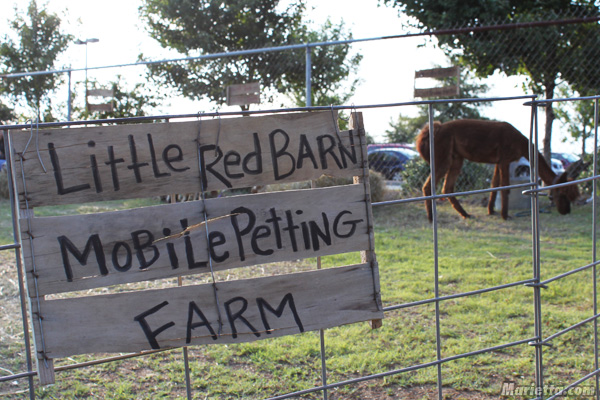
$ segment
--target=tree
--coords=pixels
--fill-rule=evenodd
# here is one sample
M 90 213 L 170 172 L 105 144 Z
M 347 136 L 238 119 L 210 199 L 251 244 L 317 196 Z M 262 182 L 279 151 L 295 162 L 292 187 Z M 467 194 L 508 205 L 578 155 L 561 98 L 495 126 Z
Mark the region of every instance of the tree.
M 1 102 L 0 103 L 0 125 L 13 120 L 16 118 L 14 114 L 14 111 L 7 106 Z
M 390 120 L 390 129 L 386 131 L 386 140 L 390 143 L 412 143 L 421 129 L 429 120 L 429 107 L 425 105 L 418 106 L 418 113 L 416 117 L 411 117 L 400 114 L 397 121 Z M 480 112 L 481 108 L 489 105 L 490 103 L 476 102 L 458 103 L 439 103 L 434 105 L 434 119 L 439 121 L 444 122 L 456 119 L 485 119 Z M 485 93 L 488 89 L 487 85 L 477 83 L 473 81 L 472 74 L 466 69 L 461 70 L 460 87 L 460 94 L 455 98 L 475 98 L 480 94 Z M 438 79 L 444 86 L 455 82 L 450 82 L 452 78 Z
M 16 18 L 9 24 L 19 38 L 18 44 L 6 36 L 0 47 L 0 60 L 3 65 L 2 74 L 31 71 L 44 71 L 53 69 L 57 58 L 66 48 L 72 37 L 60 31 L 60 18 L 44 9 L 39 9 L 36 0 L 31 0 L 28 7 L 26 17 L 16 12 Z M 52 119 L 49 93 L 61 83 L 61 76 L 57 74 L 38 75 L 17 77 L 4 79 L 0 83 L 5 91 L 16 99 L 24 98 L 29 106 L 34 110 L 38 118 L 44 113 L 45 120 Z M 46 104 L 45 110 L 41 110 L 44 103 Z
M 139 12 L 147 25 L 150 35 L 164 47 L 173 49 L 187 56 L 203 54 L 212 54 L 306 43 L 312 40 L 340 40 L 345 34 L 341 25 L 335 26 L 328 22 L 320 32 L 311 31 L 303 22 L 304 4 L 302 0 L 289 2 L 286 9 L 281 9 L 280 0 L 232 0 L 225 2 L 214 0 L 188 1 L 174 0 L 145 0 Z M 157 83 L 174 87 L 187 97 L 193 99 L 207 98 L 218 104 L 225 103 L 225 89 L 227 85 L 259 81 L 264 91 L 272 102 L 278 94 L 286 94 L 299 104 L 304 93 L 306 48 L 274 52 L 259 52 L 255 54 L 242 56 L 224 56 L 194 61 L 157 64 L 149 66 L 150 77 Z M 342 82 L 350 72 L 355 70 L 360 60 L 359 56 L 349 57 L 347 47 L 337 46 L 313 50 L 312 90 L 318 103 L 345 99 L 345 95 L 336 96 Z
M 461 63 L 471 68 L 480 76 L 488 76 L 498 70 L 508 75 L 523 74 L 530 78 L 530 87 L 535 93 L 544 95 L 546 99 L 553 99 L 557 79 L 572 76 L 579 63 L 573 62 L 574 50 L 569 42 L 574 38 L 582 38 L 592 33 L 598 37 L 598 25 L 591 28 L 589 24 L 570 24 L 545 27 L 504 30 L 492 30 L 474 31 L 464 34 L 436 35 L 441 47 L 448 53 L 462 52 Z M 434 30 L 457 27 L 478 27 L 495 25 L 501 23 L 521 23 L 563 18 L 587 16 L 598 16 L 600 11 L 594 1 L 553 0 L 542 2 L 535 0 L 508 0 L 504 1 L 460 0 L 382 0 L 385 4 L 398 7 L 408 15 L 417 18 L 419 27 Z M 544 155 L 549 161 L 551 149 L 552 124 L 555 118 L 552 105 L 546 106 L 546 117 L 544 142 Z M 598 65 L 600 54 L 595 48 L 595 65 Z
M 583 158 L 586 153 L 585 143 L 588 138 L 592 137 L 594 130 L 594 117 L 595 109 L 593 101 L 580 101 L 560 103 L 556 108 L 556 116 L 566 126 L 571 138 L 575 141 L 581 140 L 581 157 Z M 560 96 L 566 98 L 579 96 L 571 87 L 560 87 L 559 92 Z

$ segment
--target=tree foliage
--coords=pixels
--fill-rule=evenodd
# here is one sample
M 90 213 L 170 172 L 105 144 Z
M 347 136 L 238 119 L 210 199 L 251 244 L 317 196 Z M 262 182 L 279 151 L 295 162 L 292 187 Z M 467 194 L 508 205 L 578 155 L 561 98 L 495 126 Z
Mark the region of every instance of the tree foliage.
M 289 2 L 284 9 L 280 0 L 232 0 L 225 2 L 214 0 L 145 0 L 139 12 L 146 23 L 150 35 L 164 47 L 172 49 L 186 56 L 220 54 L 236 51 L 299 44 L 311 41 L 343 39 L 346 34 L 342 25 L 326 24 L 321 31 L 312 31 L 303 23 L 304 3 L 300 0 Z M 298 105 L 304 95 L 306 47 L 298 49 L 274 52 L 258 52 L 254 54 L 241 56 L 227 56 L 184 62 L 151 65 L 148 72 L 157 83 L 174 87 L 185 96 L 192 99 L 207 98 L 218 104 L 225 103 L 225 89 L 228 85 L 258 81 L 271 102 L 279 93 L 287 94 Z M 312 91 L 318 103 L 333 102 L 333 100 L 344 100 L 347 96 L 338 91 L 347 75 L 354 70 L 360 61 L 360 56 L 349 57 L 347 46 L 313 48 Z
M 72 37 L 62 32 L 60 28 L 61 21 L 58 16 L 38 7 L 36 0 L 31 0 L 28 6 L 26 16 L 17 12 L 14 20 L 10 22 L 11 29 L 17 34 L 19 40 L 16 43 L 7 36 L 0 45 L 0 60 L 3 74 L 30 71 L 45 71 L 54 69 L 57 57 L 65 50 Z M 57 74 L 44 74 L 3 79 L 0 81 L 4 90 L 17 100 L 23 98 L 31 108 L 35 111 L 38 118 L 43 114 L 45 120 L 52 119 L 50 108 L 49 93 L 61 83 L 61 76 Z M 45 110 L 41 109 L 45 103 Z
M 0 102 L 0 124 L 4 124 L 10 121 L 13 121 L 16 117 L 13 110 L 4 104 Z
M 577 81 L 584 86 L 586 77 L 578 73 L 583 64 L 597 65 L 600 60 L 600 43 L 597 23 L 587 24 L 570 24 L 531 28 L 473 31 L 469 33 L 436 35 L 440 45 L 448 53 L 460 53 L 461 63 L 469 67 L 480 76 L 488 76 L 498 70 L 508 75 L 526 75 L 530 80 L 530 88 L 537 94 L 544 95 L 546 99 L 553 99 L 558 78 L 567 78 L 572 84 Z M 382 0 L 385 4 L 398 7 L 408 15 L 417 19 L 419 27 L 434 30 L 453 28 L 474 28 L 501 24 L 522 23 L 599 15 L 600 11 L 593 0 L 552 0 L 548 1 L 530 0 L 485 1 L 480 0 Z M 549 160 L 552 124 L 555 117 L 551 104 L 546 109 L 546 127 L 544 141 L 544 154 Z M 595 39 L 585 44 L 585 37 Z

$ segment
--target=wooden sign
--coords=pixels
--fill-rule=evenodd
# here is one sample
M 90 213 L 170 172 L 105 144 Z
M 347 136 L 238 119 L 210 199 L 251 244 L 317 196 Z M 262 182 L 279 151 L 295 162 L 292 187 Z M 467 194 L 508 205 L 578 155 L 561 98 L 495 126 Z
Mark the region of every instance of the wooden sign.
M 375 328 L 383 317 L 379 289 L 378 266 L 375 258 L 364 126 L 360 114 L 352 113 L 353 129 L 339 133 L 336 113 L 324 112 L 235 118 L 219 120 L 41 130 L 34 139 L 29 132 L 9 131 L 9 142 L 21 209 L 22 245 L 40 380 L 43 385 L 54 381 L 53 359 L 86 353 L 135 351 L 209 343 L 230 343 L 262 339 L 370 320 Z M 339 177 L 354 177 L 353 184 L 328 188 L 287 191 L 229 197 L 103 213 L 53 217 L 35 217 L 35 206 L 154 196 L 318 179 L 323 174 Z M 303 273 L 181 287 L 90 296 L 76 292 L 120 284 L 197 274 L 212 278 L 211 272 L 260 264 L 267 270 L 276 262 L 300 259 L 359 251 L 362 263 Z M 57 294 L 71 292 L 68 298 L 56 299 Z
M 460 95 L 460 67 L 454 66 L 455 67 L 426 69 L 415 71 L 415 81 L 419 78 L 432 78 L 436 79 L 449 78 L 455 78 L 456 83 L 452 85 L 448 85 L 439 87 L 425 88 L 417 88 L 415 83 L 414 96 L 423 98 L 442 97 L 456 96 Z
M 260 82 L 251 82 L 253 83 L 231 85 L 227 87 L 226 95 L 227 101 L 227 105 L 241 105 L 256 104 L 260 103 Z
M 21 177 L 21 169 L 26 178 L 16 180 L 21 208 L 29 207 L 154 196 L 226 189 L 317 179 L 324 174 L 337 177 L 347 177 L 364 174 L 360 160 L 358 131 L 336 132 L 337 113 L 328 111 L 315 113 L 279 114 L 270 116 L 204 120 L 189 122 L 119 125 L 61 129 L 40 129 L 33 141 L 29 131 L 9 132 L 15 162 L 16 176 Z
M 86 92 L 86 104 L 88 112 L 112 112 L 114 108 L 113 102 L 112 100 L 107 103 L 90 103 L 89 100 L 90 97 L 99 97 L 103 99 L 106 98 L 114 98 L 114 93 L 113 89 L 87 89 Z
M 289 191 L 211 199 L 167 205 L 112 212 L 72 216 L 36 218 L 21 221 L 25 263 L 30 265 L 34 258 L 37 264 L 37 289 L 31 286 L 29 292 L 42 295 L 95 288 L 118 284 L 209 272 L 209 250 L 212 257 L 213 270 L 217 270 L 364 250 L 369 248 L 367 209 L 363 185 L 348 185 L 304 191 Z M 203 215 L 206 210 L 209 221 L 207 233 Z
M 212 284 L 181 287 L 46 301 L 44 305 L 44 327 L 47 355 L 52 358 L 60 358 L 82 353 L 111 352 L 128 352 L 199 344 L 244 342 L 298 333 L 383 317 L 382 312 L 373 300 L 372 271 L 371 266 L 363 264 L 288 275 L 217 283 L 217 303 Z

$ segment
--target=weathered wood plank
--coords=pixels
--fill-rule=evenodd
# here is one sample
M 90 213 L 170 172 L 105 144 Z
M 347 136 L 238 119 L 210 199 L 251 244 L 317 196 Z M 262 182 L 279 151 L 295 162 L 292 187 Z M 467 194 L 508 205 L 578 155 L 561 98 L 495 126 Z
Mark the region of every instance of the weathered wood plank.
M 52 359 L 85 353 L 108 352 L 132 352 L 152 349 L 211 343 L 235 343 L 293 334 L 384 317 L 375 302 L 371 268 L 368 264 L 351 266 L 264 278 L 217 283 L 218 313 L 212 284 L 69 299 L 45 301 L 44 308 L 45 349 Z
M 13 149 L 20 206 L 25 208 L 25 194 L 31 207 L 162 195 L 226 189 L 316 179 L 323 174 L 340 177 L 356 176 L 361 170 L 356 148 L 358 140 L 347 131 L 340 133 L 341 145 L 333 122 L 337 120 L 337 112 L 322 112 L 283 114 L 255 117 L 227 118 L 187 122 L 102 126 L 62 129 L 42 129 L 33 141 L 29 131 L 9 131 Z M 21 177 L 21 162 L 25 173 L 25 185 Z
M 459 76 L 460 71 L 460 67 L 456 66 L 452 66 L 454 67 L 428 69 L 415 71 L 415 78 L 437 78 L 452 77 Z
M 111 112 L 113 109 L 113 104 L 111 103 L 97 104 L 89 104 L 88 102 L 87 106 L 89 112 Z
M 227 100 L 227 104 L 231 106 L 232 105 L 239 105 L 256 104 L 260 104 L 260 94 L 240 94 L 238 95 L 232 95 L 228 96 Z
M 256 94 L 260 92 L 260 82 L 251 82 L 251 83 L 231 85 L 227 87 L 228 93 L 231 95 Z
M 87 92 L 87 96 L 90 97 L 90 96 L 95 97 L 113 97 L 115 92 L 111 89 L 88 89 Z
M 414 89 L 414 96 L 417 97 L 427 98 L 428 97 L 437 97 L 454 96 L 459 95 L 459 85 L 454 85 L 452 86 L 448 86 L 431 88 L 421 89 Z
M 157 239 L 183 232 L 185 228 L 204 222 L 202 201 L 197 201 L 114 212 L 72 216 L 35 218 L 21 220 L 24 258 L 31 297 L 36 292 L 32 275 L 32 242 L 37 274 L 37 290 L 40 295 L 93 288 L 123 283 L 209 272 L 206 230 L 203 225 L 182 236 L 162 241 Z M 367 212 L 370 207 L 365 196 L 364 186 L 360 184 L 318 189 L 267 193 L 206 200 L 213 269 L 220 270 L 238 267 L 371 249 Z M 29 240 L 29 223 L 33 240 Z

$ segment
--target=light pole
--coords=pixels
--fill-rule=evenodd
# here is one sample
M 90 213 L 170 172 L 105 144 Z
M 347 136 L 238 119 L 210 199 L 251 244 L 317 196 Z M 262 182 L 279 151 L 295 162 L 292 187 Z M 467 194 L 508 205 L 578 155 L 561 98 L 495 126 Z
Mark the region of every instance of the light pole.
M 88 82 L 88 78 L 87 71 L 88 73 L 87 57 L 88 53 L 87 50 L 88 46 L 87 48 L 88 43 L 95 43 L 99 42 L 99 38 L 89 38 L 85 40 L 76 40 L 74 43 L 78 45 L 85 45 L 85 79 L 86 101 L 86 109 L 87 107 L 87 100 Z

